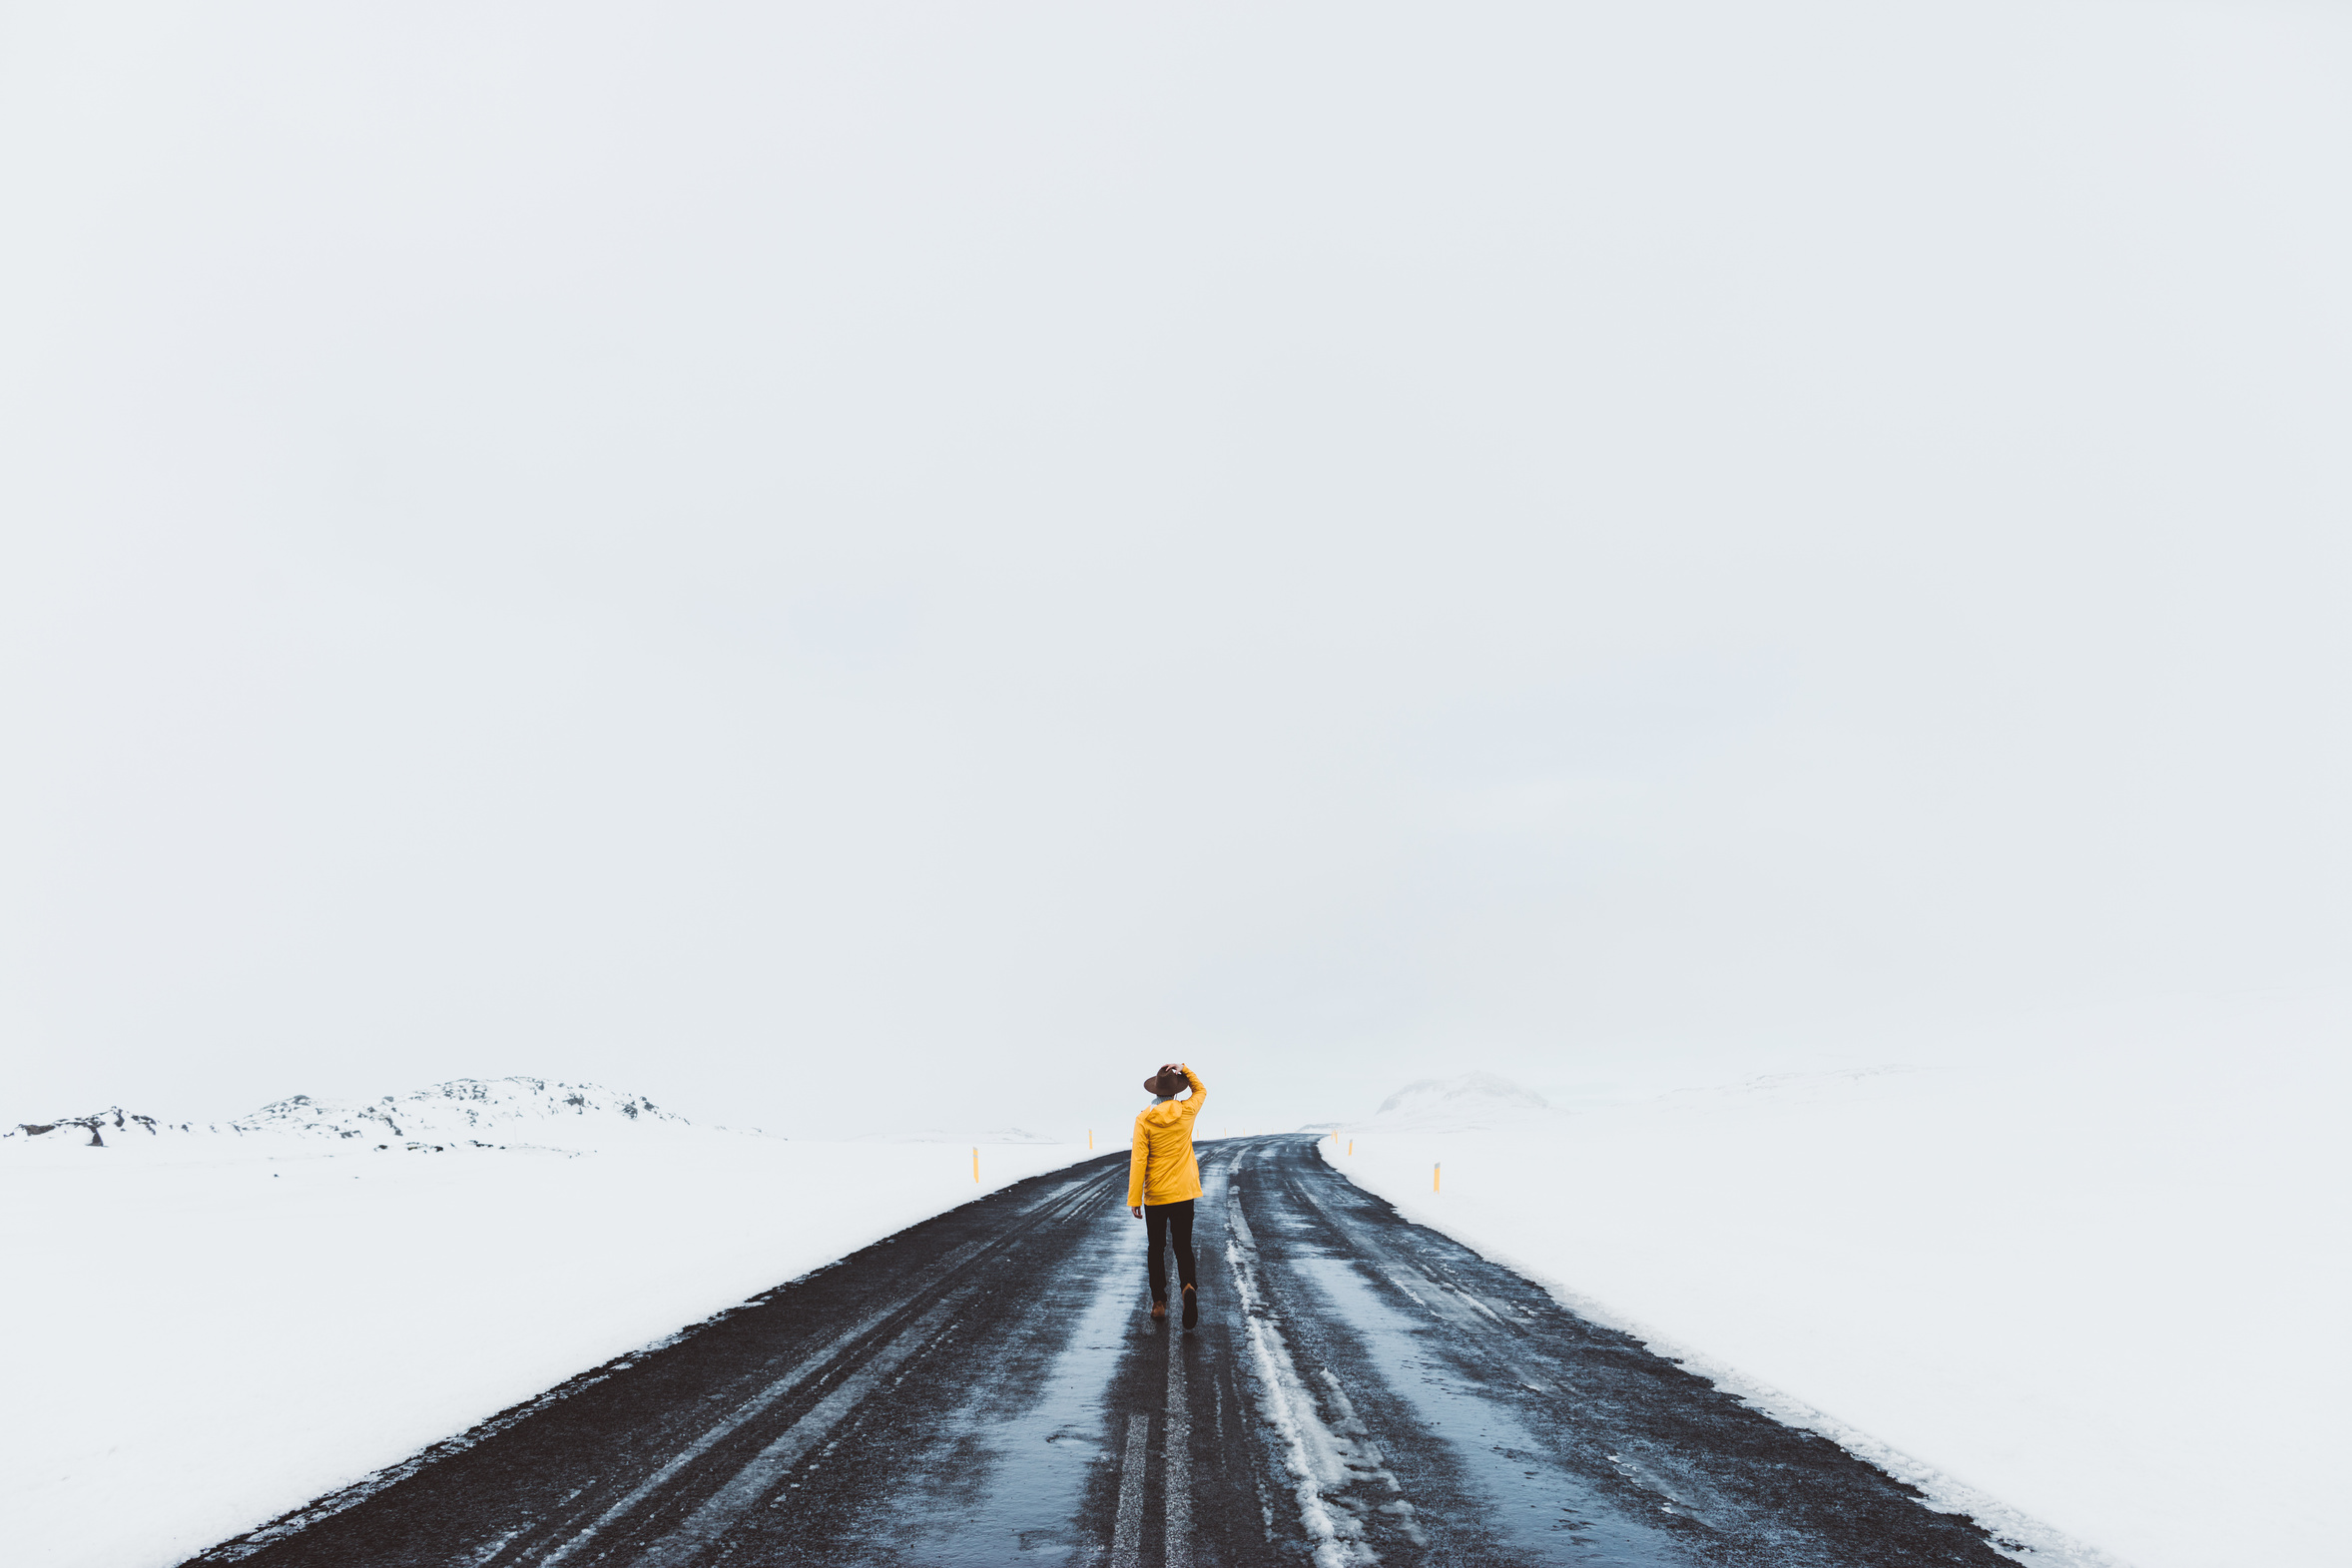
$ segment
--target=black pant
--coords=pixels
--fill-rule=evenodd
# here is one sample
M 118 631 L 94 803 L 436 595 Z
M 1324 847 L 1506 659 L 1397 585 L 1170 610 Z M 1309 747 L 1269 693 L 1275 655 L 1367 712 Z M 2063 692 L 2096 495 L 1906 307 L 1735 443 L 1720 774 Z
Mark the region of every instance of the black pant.
M 1178 1203 L 1143 1206 L 1149 1253 L 1148 1275 L 1152 1301 L 1162 1302 L 1168 1299 L 1164 1251 L 1172 1235 L 1180 1285 L 1188 1289 L 1196 1285 L 1195 1258 L 1192 1243 L 1194 1199 Z

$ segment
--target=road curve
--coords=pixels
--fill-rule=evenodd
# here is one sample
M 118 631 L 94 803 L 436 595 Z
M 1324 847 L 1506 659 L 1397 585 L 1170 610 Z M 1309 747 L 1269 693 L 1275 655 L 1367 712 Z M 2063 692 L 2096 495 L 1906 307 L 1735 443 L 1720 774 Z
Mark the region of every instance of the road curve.
M 711 1568 L 760 1564 L 954 1565 L 1057 1564 L 1174 1568 L 1293 1563 L 1725 1565 L 1729 1568 L 2007 1564 L 1984 1533 L 1820 1437 L 1784 1427 L 1360 1191 L 1297 1136 L 1205 1143 L 1198 1231 L 1204 1321 L 1189 1335 L 1144 1316 L 1143 1228 L 1123 1212 L 1124 1155 L 1031 1180 L 924 1223 L 648 1350 L 592 1371 L 408 1462 L 192 1559 L 265 1568 Z

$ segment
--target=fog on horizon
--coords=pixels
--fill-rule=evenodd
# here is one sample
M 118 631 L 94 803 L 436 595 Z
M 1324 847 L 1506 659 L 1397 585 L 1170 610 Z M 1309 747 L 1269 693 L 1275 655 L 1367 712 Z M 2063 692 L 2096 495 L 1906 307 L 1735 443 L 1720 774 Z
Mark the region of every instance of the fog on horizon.
M 1364 1115 L 1407 1079 L 1482 1068 L 1552 1093 L 1904 1057 L 1972 1020 L 2339 985 L 2345 948 L 2345 431 L 2352 426 L 2352 16 L 2293 3 L 1360 7 L 33 5 L 0 22 L 0 716 L 10 740 L 0 784 L 0 1123 L 97 1107 L 223 1118 L 286 1095 L 374 1096 L 457 1076 L 539 1075 L 633 1088 L 696 1118 L 816 1135 L 901 1126 L 1115 1128 L 1160 1060 L 1191 1059 L 1235 1128 Z

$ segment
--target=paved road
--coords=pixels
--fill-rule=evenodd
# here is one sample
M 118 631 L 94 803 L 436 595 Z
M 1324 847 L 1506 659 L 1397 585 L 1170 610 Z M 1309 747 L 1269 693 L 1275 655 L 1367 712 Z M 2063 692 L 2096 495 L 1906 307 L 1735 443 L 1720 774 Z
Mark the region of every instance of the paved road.
M 1928 1511 L 1909 1490 L 1821 1438 L 1782 1427 L 1361 1192 L 1324 1165 L 1310 1139 L 1289 1136 L 1205 1144 L 1198 1234 L 1205 1320 L 1189 1335 L 1144 1316 L 1143 1228 L 1123 1212 L 1124 1155 L 1021 1184 L 912 1229 L 647 1352 L 596 1370 L 402 1467 L 195 1559 L 269 1567 L 701 1568 L 764 1564 L 951 1565 L 1076 1564 L 1147 1568 L 1298 1563 L 1729 1565 L 1999 1565 L 2007 1562 L 1968 1521 Z

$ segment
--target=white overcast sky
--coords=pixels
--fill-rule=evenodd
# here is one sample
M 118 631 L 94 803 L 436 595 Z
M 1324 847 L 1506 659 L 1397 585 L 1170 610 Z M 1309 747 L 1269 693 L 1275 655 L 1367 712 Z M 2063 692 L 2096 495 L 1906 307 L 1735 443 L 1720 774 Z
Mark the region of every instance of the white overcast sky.
M 1240 1125 L 1364 1113 L 1402 1079 L 1480 1066 L 1545 1087 L 1902 1053 L 1941 1023 L 2090 1003 L 2334 983 L 2347 936 L 2346 559 L 2352 464 L 2352 10 L 2292 3 L 949 4 L 13 3 L 0 12 L 0 1018 L 5 1122 L 123 1104 L 181 1117 L 514 1072 L 615 1083 L 702 1117 L 816 1134 L 908 1122 L 1118 1126 L 1158 1060 L 1194 1060 Z

